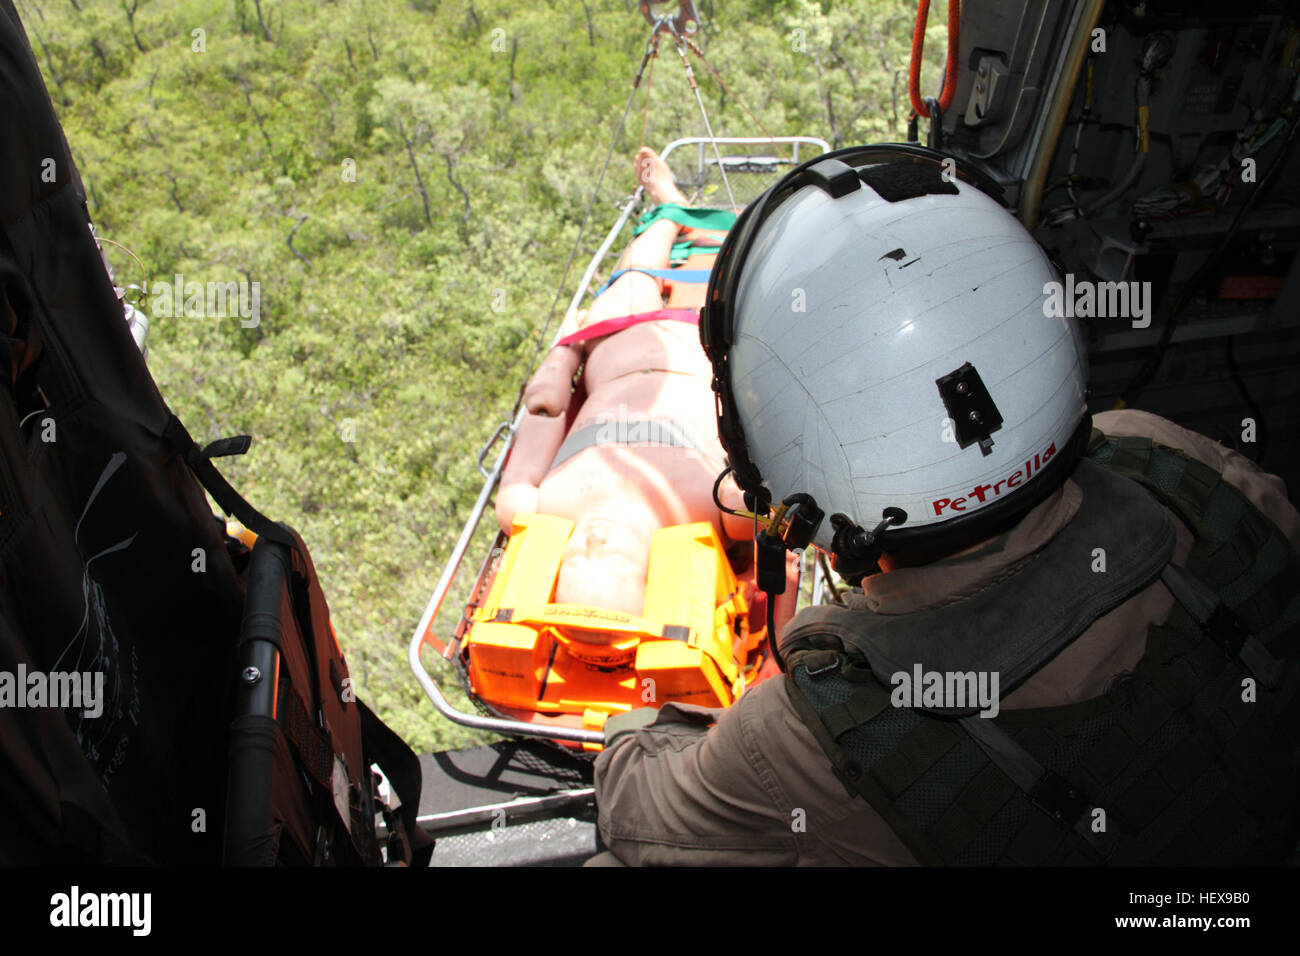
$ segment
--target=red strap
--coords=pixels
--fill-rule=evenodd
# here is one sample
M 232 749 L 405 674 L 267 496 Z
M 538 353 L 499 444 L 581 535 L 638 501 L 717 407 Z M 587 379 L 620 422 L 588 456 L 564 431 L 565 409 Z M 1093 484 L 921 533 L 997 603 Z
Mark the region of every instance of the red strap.
M 570 345 L 611 334 L 645 322 L 661 320 L 679 321 L 698 325 L 699 310 L 687 308 L 677 309 L 664 309 L 608 319 L 589 326 L 559 340 L 556 345 Z

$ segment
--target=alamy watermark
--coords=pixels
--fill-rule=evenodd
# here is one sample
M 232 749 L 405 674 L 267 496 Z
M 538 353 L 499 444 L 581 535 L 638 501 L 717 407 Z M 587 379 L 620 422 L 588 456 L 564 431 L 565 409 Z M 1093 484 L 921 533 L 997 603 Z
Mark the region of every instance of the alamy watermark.
M 1044 301 L 1043 314 L 1052 318 L 1129 318 L 1134 329 L 1143 329 L 1150 326 L 1153 298 L 1150 282 L 1096 282 L 1088 280 L 1076 280 L 1073 274 L 1066 274 L 1064 283 L 1049 280 L 1043 287 Z
M 102 715 L 104 704 L 104 672 L 29 671 L 24 663 L 19 663 L 15 671 L 0 671 L 0 708 L 48 708 L 80 710 L 85 718 L 96 719 Z
M 997 672 L 985 671 L 927 671 L 917 662 L 911 671 L 898 671 L 891 675 L 890 682 L 894 689 L 891 693 L 891 704 L 898 708 L 928 708 L 961 709 L 978 708 L 980 717 L 993 718 L 999 713 L 999 676 Z
M 239 318 L 242 328 L 256 328 L 260 323 L 260 283 L 255 281 L 203 282 L 185 280 L 182 274 L 176 273 L 172 282 L 153 282 L 149 289 L 151 313 L 155 317 Z
M 50 926 L 58 928 L 130 928 L 134 936 L 149 936 L 151 931 L 151 892 L 102 892 L 82 891 L 78 885 L 72 885 L 67 893 L 56 893 L 51 896 Z

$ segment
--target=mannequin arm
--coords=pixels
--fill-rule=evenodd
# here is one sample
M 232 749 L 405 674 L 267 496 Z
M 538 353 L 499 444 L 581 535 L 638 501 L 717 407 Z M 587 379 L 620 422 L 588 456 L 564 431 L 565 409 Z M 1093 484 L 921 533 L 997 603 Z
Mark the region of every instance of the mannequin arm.
M 501 528 L 508 533 L 512 530 L 515 514 L 537 510 L 540 485 L 546 476 L 553 460 L 565 437 L 566 423 L 564 417 L 550 417 L 526 412 L 518 429 L 507 463 L 503 469 L 496 499 L 496 514 Z

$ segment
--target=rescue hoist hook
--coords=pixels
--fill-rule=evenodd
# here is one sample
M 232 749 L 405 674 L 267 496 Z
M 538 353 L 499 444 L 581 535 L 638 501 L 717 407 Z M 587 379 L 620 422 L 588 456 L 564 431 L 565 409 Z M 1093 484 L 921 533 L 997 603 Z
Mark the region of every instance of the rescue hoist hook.
M 699 17 L 695 10 L 693 0 L 677 0 L 677 9 L 676 13 L 656 12 L 656 8 L 671 7 L 673 0 L 639 0 L 639 8 L 647 20 L 654 28 L 654 35 L 664 31 L 670 32 L 675 36 L 692 35 L 699 30 Z

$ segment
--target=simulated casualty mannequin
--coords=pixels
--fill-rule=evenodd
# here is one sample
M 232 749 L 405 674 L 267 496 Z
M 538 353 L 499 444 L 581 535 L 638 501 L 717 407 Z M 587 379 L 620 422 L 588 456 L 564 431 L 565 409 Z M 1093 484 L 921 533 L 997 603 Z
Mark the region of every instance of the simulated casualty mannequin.
M 716 433 L 710 365 L 700 346 L 697 326 L 691 321 L 664 319 L 640 322 L 607 335 L 553 348 L 524 391 L 526 412 L 501 479 L 496 511 L 501 528 L 510 531 L 516 514 L 539 511 L 576 522 L 557 579 L 556 602 L 603 606 L 639 615 L 643 609 L 651 536 L 657 528 L 710 520 L 724 543 L 752 541 L 753 524 L 718 512 L 711 490 L 725 458 Z M 564 336 L 605 321 L 664 309 L 665 281 L 636 269 L 666 270 L 683 224 L 669 218 L 657 218 L 628 245 L 612 281 L 587 311 L 571 316 L 560 330 Z M 644 146 L 635 158 L 638 177 L 654 204 L 687 205 L 664 160 Z M 573 379 L 581 365 L 586 399 L 566 428 Z M 703 285 L 673 290 L 668 305 L 702 301 Z M 740 507 L 740 494 L 729 481 L 720 491 L 728 507 Z

